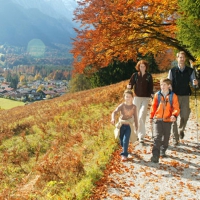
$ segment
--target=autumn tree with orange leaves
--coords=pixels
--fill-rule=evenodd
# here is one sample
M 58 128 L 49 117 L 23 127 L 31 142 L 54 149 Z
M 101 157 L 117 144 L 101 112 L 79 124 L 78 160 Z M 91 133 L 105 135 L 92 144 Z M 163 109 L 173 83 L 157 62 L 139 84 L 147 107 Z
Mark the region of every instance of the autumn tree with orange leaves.
M 144 55 L 147 53 L 158 54 L 159 52 L 163 52 L 169 49 L 176 49 L 185 51 L 190 59 L 193 59 L 192 55 L 182 46 L 176 38 L 177 27 L 176 24 L 178 5 L 176 0 L 167 1 L 167 0 L 159 1 L 161 0 L 81 0 L 78 4 L 78 6 L 74 13 L 75 21 L 81 23 L 80 29 L 76 29 L 77 35 L 73 42 L 73 48 L 71 51 L 74 57 L 74 67 L 75 71 L 81 73 L 86 67 L 90 67 L 92 71 L 107 66 L 115 60 L 123 62 L 130 60 L 136 60 L 138 54 Z

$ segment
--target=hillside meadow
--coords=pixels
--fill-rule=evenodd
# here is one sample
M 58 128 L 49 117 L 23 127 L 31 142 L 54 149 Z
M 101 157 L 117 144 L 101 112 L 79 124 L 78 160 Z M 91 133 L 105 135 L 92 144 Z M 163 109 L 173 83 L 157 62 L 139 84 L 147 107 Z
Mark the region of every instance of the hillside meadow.
M 1 125 L 0 130 L 0 180 L 0 199 L 86 199 L 89 195 L 90 191 L 93 187 L 95 181 L 101 177 L 104 170 L 112 155 L 118 145 L 114 139 L 112 131 L 113 127 L 110 123 L 110 115 L 116 104 L 122 100 L 122 91 L 125 89 L 126 81 L 115 85 L 115 87 L 109 86 L 71 94 L 67 94 L 55 99 L 37 102 L 24 106 L 20 106 L 6 110 L 0 110 L 0 121 Z
M 115 141 L 113 132 L 114 128 L 110 123 L 111 113 L 117 105 L 123 101 L 123 92 L 127 85 L 128 81 L 123 81 L 113 85 L 103 87 L 65 95 L 54 99 L 37 102 L 24 106 L 20 106 L 6 110 L 0 111 L 0 176 L 0 199 L 13 199 L 11 200 L 34 199 L 46 200 L 49 199 L 71 199 L 84 200 L 89 198 L 95 186 L 95 182 L 101 178 L 107 165 L 112 158 L 113 153 L 119 148 L 117 141 Z M 153 77 L 157 89 L 158 87 L 157 80 L 167 74 L 158 74 Z M 191 98 L 192 105 L 194 105 L 194 97 Z
M 24 102 L 14 101 L 9 99 L 1 98 L 0 99 L 0 109 L 7 109 L 5 110 L 9 109 L 19 106 L 23 106 L 24 104 Z

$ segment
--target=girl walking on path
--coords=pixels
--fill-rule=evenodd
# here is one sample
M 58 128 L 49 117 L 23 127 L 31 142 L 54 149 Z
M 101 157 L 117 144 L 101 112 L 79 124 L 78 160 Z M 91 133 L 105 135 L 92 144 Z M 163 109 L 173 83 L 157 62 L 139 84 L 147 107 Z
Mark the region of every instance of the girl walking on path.
M 149 101 L 152 94 L 153 96 L 153 79 L 151 74 L 147 72 L 149 68 L 149 66 L 148 62 L 144 60 L 140 60 L 136 65 L 136 67 L 135 67 L 138 72 L 132 74 L 128 86 L 127 84 L 127 88 L 131 89 L 134 88 L 134 92 L 135 96 L 134 97 L 133 104 L 136 105 L 137 109 L 138 119 L 138 129 L 137 133 L 138 137 L 140 143 L 144 143 L 144 138 L 146 134 L 146 128 L 145 126 L 147 113 Z
M 131 142 L 135 142 L 137 139 L 137 138 L 134 131 L 134 126 L 136 130 L 138 129 L 138 125 L 137 110 L 136 106 L 133 103 L 133 92 L 130 90 L 125 90 L 124 95 L 124 99 L 125 101 L 118 106 L 117 107 L 112 113 L 111 118 L 111 122 L 114 126 L 115 122 L 115 118 L 118 112 L 119 113 L 120 113 L 119 121 L 118 122 L 115 126 L 116 126 L 115 133 L 115 138 L 118 138 L 119 136 L 121 147 L 122 145 L 123 150 L 121 154 L 121 157 L 122 161 L 126 161 L 128 156 L 128 152 L 129 140 L 129 138 Z

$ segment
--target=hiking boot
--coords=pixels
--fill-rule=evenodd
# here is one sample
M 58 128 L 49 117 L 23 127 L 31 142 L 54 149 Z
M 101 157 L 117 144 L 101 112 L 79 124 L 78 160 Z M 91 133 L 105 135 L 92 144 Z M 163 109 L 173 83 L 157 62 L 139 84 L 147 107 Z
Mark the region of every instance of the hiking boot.
M 180 139 L 183 139 L 184 137 L 184 132 L 182 131 L 180 131 Z
M 151 158 L 151 162 L 156 163 L 160 162 L 159 161 L 159 158 L 156 156 L 152 156 Z
M 168 156 L 164 153 L 166 152 L 161 152 L 160 155 L 162 158 L 166 158 Z
M 179 144 L 179 141 L 173 140 L 173 145 L 176 146 Z

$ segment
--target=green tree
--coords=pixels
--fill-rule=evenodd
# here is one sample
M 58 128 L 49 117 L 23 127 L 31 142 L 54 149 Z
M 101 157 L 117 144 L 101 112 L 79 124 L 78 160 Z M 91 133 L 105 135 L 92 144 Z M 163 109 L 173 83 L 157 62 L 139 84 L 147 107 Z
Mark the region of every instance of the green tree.
M 121 81 L 129 79 L 134 72 L 136 71 L 135 68 L 136 62 L 132 61 L 134 60 L 130 60 L 127 62 L 122 62 L 116 61 L 111 64 L 107 67 L 103 68 L 101 68 L 90 77 L 90 80 L 92 87 L 98 87 L 116 83 Z M 155 61 L 153 54 L 148 54 L 144 56 L 143 56 L 140 54 L 138 54 L 138 60 L 144 59 L 148 61 L 150 67 L 149 71 L 152 72 L 159 72 L 158 67 Z
M 200 0 L 180 0 L 178 1 L 179 5 L 179 16 L 180 16 L 177 22 L 178 26 L 178 38 L 182 43 L 182 44 L 186 46 L 189 51 L 193 54 L 195 58 L 199 59 L 200 57 L 200 47 L 199 49 L 200 43 Z
M 11 82 L 12 78 L 12 74 L 10 70 L 6 70 L 4 74 L 4 76 L 7 82 Z
M 96 72 L 89 77 L 89 79 L 93 88 L 112 84 L 125 80 L 129 79 L 132 73 L 135 72 L 135 64 L 137 64 L 133 61 L 123 62 L 116 61 L 104 68 L 101 68 Z
M 19 78 L 17 74 L 13 74 L 10 82 L 10 86 L 15 89 L 17 89 L 17 86 L 19 82 Z
M 2 54 L 0 59 L 3 63 L 5 60 L 5 56 L 3 55 Z
M 70 80 L 69 84 L 70 92 L 76 92 L 89 89 L 91 88 L 91 84 L 89 78 L 84 74 L 77 74 Z

